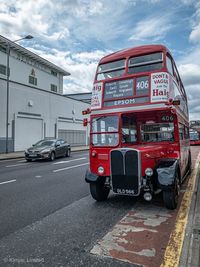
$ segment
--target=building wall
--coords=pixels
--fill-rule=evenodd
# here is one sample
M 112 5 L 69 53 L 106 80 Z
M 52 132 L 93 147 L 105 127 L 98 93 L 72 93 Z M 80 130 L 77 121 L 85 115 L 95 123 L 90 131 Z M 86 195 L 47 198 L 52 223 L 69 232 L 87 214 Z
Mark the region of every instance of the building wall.
M 88 136 L 88 131 L 87 127 L 83 127 L 82 122 L 83 117 L 82 110 L 87 109 L 89 105 L 80 101 L 70 99 L 60 95 L 46 91 L 37 89 L 17 83 L 11 82 L 9 84 L 10 91 L 9 98 L 9 147 L 11 152 L 13 150 L 18 151 L 23 150 L 37 141 L 45 137 L 49 137 L 68 136 L 72 141 L 71 137 L 72 131 L 77 137 L 73 139 L 74 141 L 73 145 L 80 145 L 77 139 L 79 134 L 82 141 L 84 135 L 85 137 L 85 145 L 87 144 Z M 0 79 L 0 153 L 5 151 L 6 121 L 6 80 Z M 23 69 L 19 70 L 23 72 Z
M 16 82 L 21 83 L 26 85 L 30 85 L 37 88 L 42 89 L 49 91 L 51 91 L 51 84 L 53 84 L 57 86 L 57 93 L 62 94 L 63 92 L 63 75 L 57 72 L 57 77 L 51 74 L 52 69 L 51 69 L 47 66 L 46 66 L 35 60 L 22 55 L 12 50 L 10 52 L 10 80 Z M 7 65 L 7 54 L 1 51 L 0 52 L 0 65 L 8 66 Z M 35 78 L 37 78 L 37 85 L 33 85 L 29 83 L 29 76 L 34 73 L 35 74 Z M 0 74 L 0 78 L 6 78 L 6 75 Z

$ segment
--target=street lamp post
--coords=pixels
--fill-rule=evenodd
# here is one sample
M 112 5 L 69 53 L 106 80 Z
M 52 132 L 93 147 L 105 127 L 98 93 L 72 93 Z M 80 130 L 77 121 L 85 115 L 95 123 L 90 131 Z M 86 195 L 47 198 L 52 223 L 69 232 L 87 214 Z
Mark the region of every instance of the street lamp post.
M 9 144 L 8 139 L 9 139 L 8 135 L 9 129 L 9 86 L 10 70 L 10 42 L 7 42 L 7 46 L 6 50 L 7 54 L 7 64 L 6 73 L 7 77 L 6 82 L 7 83 L 6 90 L 7 88 L 6 95 L 6 153 L 8 153 L 9 148 Z M 28 35 L 24 37 L 14 41 L 12 42 L 15 42 L 27 39 L 31 39 L 34 37 L 30 35 Z

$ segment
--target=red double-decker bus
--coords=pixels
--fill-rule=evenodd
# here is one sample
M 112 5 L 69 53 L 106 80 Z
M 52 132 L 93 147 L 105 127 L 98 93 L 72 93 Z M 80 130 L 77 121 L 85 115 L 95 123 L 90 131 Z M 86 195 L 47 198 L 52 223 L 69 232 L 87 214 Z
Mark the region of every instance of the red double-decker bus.
M 200 145 L 200 121 L 198 120 L 194 121 L 196 120 L 192 120 L 191 122 L 190 120 L 190 145 Z
M 190 145 L 200 145 L 200 135 L 198 131 L 191 129 L 190 132 Z
M 147 45 L 138 47 L 122 50 L 104 57 L 100 60 L 96 72 L 92 94 L 90 124 L 90 167 L 86 173 L 85 179 L 90 185 L 90 191 L 93 198 L 98 201 L 106 200 L 111 189 L 115 194 L 136 196 L 143 194 L 145 200 L 150 201 L 154 195 L 161 191 L 163 192 L 163 199 L 167 208 L 176 209 L 181 184 L 186 176 L 190 171 L 191 163 L 187 98 L 184 87 L 172 56 L 167 48 L 162 45 Z

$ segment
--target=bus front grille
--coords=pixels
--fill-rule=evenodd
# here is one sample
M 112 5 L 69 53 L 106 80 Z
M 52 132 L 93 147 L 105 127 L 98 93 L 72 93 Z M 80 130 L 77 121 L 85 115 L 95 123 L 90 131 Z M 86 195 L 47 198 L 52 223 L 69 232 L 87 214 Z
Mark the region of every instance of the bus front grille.
M 113 192 L 120 194 L 127 195 L 139 195 L 140 193 L 140 155 L 139 151 L 132 149 L 127 149 L 121 148 L 123 149 L 116 149 L 111 151 L 111 179 Z

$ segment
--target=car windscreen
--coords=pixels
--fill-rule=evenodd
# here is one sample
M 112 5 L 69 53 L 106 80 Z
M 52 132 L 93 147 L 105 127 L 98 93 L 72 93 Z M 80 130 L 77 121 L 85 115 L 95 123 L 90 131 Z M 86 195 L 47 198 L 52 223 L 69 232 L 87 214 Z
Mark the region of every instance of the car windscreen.
M 34 145 L 38 147 L 39 146 L 51 146 L 55 144 L 55 142 L 54 141 L 44 140 L 45 141 L 40 141 Z

